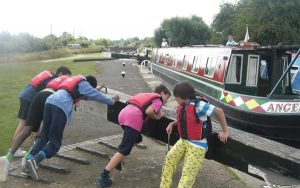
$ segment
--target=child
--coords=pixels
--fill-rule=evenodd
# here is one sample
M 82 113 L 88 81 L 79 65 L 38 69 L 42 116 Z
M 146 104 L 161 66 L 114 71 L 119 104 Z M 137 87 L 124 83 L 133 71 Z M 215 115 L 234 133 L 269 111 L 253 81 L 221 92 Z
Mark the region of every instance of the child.
M 121 162 L 125 156 L 129 155 L 134 145 L 141 142 L 142 140 L 141 132 L 143 123 L 147 116 L 153 119 L 160 119 L 164 114 L 160 111 L 163 104 L 166 103 L 171 94 L 169 90 L 163 85 L 160 85 L 155 88 L 155 93 L 140 93 L 134 96 L 129 99 L 128 104 L 120 113 L 118 117 L 119 124 L 121 125 L 124 130 L 123 137 L 121 143 L 118 148 L 118 151 L 112 158 L 106 166 L 100 176 L 97 177 L 96 182 L 100 187 L 107 187 L 111 186 L 112 182 L 110 178 L 109 173 L 115 168 L 121 170 Z
M 55 75 L 52 74 L 51 71 L 44 71 L 39 74 L 33 78 L 32 78 L 30 82 L 22 91 L 19 95 L 20 106 L 18 116 L 19 120 L 20 118 L 19 124 L 15 131 L 13 139 L 16 139 L 17 137 L 21 132 L 24 128 L 26 121 L 27 116 L 30 105 L 33 99 L 36 94 L 37 93 L 43 89 L 44 89 L 48 82 L 57 77 L 62 75 L 71 74 L 71 72 L 67 67 L 61 66 L 56 71 Z M 19 149 L 13 154 L 18 157 L 24 156 L 26 152 Z
M 40 137 L 32 148 L 28 156 L 25 166 L 34 180 L 38 181 L 38 177 L 37 170 L 39 163 L 46 158 L 50 158 L 54 156 L 60 149 L 61 143 L 63 137 L 63 133 L 66 123 L 69 123 L 71 119 L 73 108 L 73 104 L 77 102 L 82 99 L 93 100 L 110 105 L 113 105 L 118 99 L 119 101 L 119 96 L 117 95 L 112 98 L 107 96 L 100 92 L 96 89 L 97 85 L 97 80 L 92 76 L 87 76 L 85 79 L 82 75 L 78 75 L 67 79 L 59 85 L 59 90 L 47 98 L 44 111 L 43 125 Z
M 40 125 L 43 119 L 43 115 L 45 103 L 47 98 L 51 95 L 57 90 L 59 85 L 66 79 L 71 75 L 63 75 L 52 80 L 47 84 L 46 89 L 43 90 L 36 94 L 36 95 L 31 103 L 28 113 L 25 126 L 21 132 L 13 141 L 6 156 L 9 162 L 13 161 L 13 156 L 14 154 L 23 142 L 30 136 L 31 132 L 38 132 L 40 128 Z
M 182 175 L 178 187 L 192 187 L 195 181 L 203 161 L 208 145 L 205 136 L 201 133 L 204 132 L 205 122 L 208 116 L 216 115 L 217 118 L 221 124 L 223 131 L 219 133 L 219 138 L 221 142 L 226 143 L 228 135 L 227 125 L 223 110 L 201 100 L 201 101 L 195 103 L 196 96 L 194 88 L 187 82 L 181 82 L 174 86 L 173 93 L 175 99 L 179 105 L 177 108 L 177 120 L 169 124 L 166 129 L 167 133 L 171 134 L 173 126 L 177 126 L 180 138 L 168 153 L 163 164 L 160 187 L 163 188 L 170 188 L 172 184 L 172 177 L 175 172 L 177 163 L 183 159 L 184 163 L 182 170 Z
M 228 36 L 228 42 L 227 40 L 226 46 L 233 47 L 235 47 L 238 43 L 233 40 L 233 36 L 231 35 Z

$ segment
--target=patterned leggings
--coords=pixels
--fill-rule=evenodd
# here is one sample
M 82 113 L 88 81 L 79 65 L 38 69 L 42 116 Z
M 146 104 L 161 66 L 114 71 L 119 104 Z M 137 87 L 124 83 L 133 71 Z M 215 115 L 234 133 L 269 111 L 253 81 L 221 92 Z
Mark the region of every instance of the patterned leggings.
M 182 169 L 182 173 L 178 186 L 178 188 L 191 188 L 193 185 L 197 177 L 203 161 L 204 160 L 205 152 L 207 152 L 203 149 L 193 146 L 186 141 L 182 139 L 180 139 L 172 148 L 168 153 L 166 157 L 165 158 L 162 170 L 160 188 L 170 188 L 172 184 L 172 178 L 176 170 L 176 167 L 179 162 L 183 159 L 184 160 L 184 164 Z

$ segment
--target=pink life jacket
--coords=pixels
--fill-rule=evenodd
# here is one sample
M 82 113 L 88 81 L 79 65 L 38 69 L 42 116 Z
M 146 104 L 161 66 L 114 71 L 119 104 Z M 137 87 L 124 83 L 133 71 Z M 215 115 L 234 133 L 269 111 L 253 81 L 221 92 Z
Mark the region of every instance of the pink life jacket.
M 155 93 L 139 93 L 139 94 L 132 96 L 127 102 L 127 103 L 135 106 L 139 108 L 143 113 L 144 119 L 146 118 L 146 112 L 145 112 L 147 108 L 151 105 L 153 99 L 159 99 L 163 102 L 162 98 L 159 94 Z

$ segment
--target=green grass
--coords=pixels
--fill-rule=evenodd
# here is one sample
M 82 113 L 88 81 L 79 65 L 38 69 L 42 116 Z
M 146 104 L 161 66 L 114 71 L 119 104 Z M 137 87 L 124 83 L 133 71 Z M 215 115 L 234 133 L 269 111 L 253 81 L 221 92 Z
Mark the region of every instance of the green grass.
M 72 56 L 71 52 L 67 49 L 66 48 L 62 48 L 62 49 L 53 50 L 36 52 L 24 53 L 19 53 L 5 54 L 1 54 L 0 57 L 0 63 L 15 62 L 28 62 L 36 60 L 50 59 L 57 58 L 67 57 Z
M 17 118 L 17 115 L 19 107 L 19 103 L 18 96 L 21 91 L 27 84 L 31 78 L 40 72 L 44 70 L 49 70 L 55 71 L 57 67 L 63 65 L 69 67 L 74 75 L 76 74 L 89 75 L 96 75 L 98 70 L 95 63 L 91 61 L 87 62 L 72 62 L 72 60 L 65 60 L 63 61 L 56 61 L 48 63 L 32 62 L 20 62 L 0 63 L 0 155 L 5 154 L 12 140 L 13 135 L 16 128 L 19 122 Z

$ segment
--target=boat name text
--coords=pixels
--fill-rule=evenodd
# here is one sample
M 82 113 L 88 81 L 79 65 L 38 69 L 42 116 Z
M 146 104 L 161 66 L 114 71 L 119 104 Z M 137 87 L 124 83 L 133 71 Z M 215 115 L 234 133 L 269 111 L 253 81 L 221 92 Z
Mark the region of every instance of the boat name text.
M 266 110 L 267 112 L 271 112 L 292 113 L 300 112 L 300 103 L 298 102 L 296 103 L 269 103 L 269 105 Z

